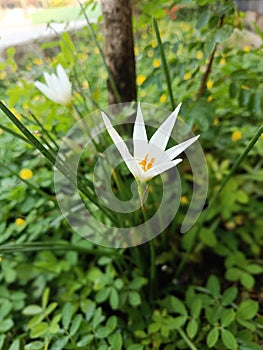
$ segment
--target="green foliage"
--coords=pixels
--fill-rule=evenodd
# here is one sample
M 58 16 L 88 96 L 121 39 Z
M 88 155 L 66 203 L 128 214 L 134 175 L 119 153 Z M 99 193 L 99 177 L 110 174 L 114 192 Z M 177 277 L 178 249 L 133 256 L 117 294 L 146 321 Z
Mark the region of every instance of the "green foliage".
M 1 113 L 0 184 L 0 250 L 1 254 L 0 289 L 0 349 L 23 350 L 96 349 L 100 350 L 201 349 L 223 349 L 258 350 L 262 347 L 263 327 L 261 298 L 262 252 L 263 241 L 262 176 L 263 141 L 261 137 L 211 206 L 201 228 L 195 233 L 194 228 L 182 236 L 179 232 L 179 222 L 183 216 L 191 195 L 192 180 L 187 164 L 182 166 L 183 206 L 176 219 L 162 235 L 153 241 L 156 257 L 154 264 L 156 279 L 153 284 L 150 278 L 150 253 L 146 245 L 135 248 L 116 251 L 94 245 L 75 234 L 62 218 L 54 195 L 52 166 L 28 143 L 16 137 L 21 132 Z M 261 124 L 263 87 L 261 74 L 262 48 L 242 47 L 235 40 L 236 30 L 241 28 L 241 19 L 231 1 L 215 0 L 177 1 L 175 10 L 173 1 L 154 1 L 135 4 L 135 46 L 139 100 L 170 107 L 169 92 L 176 103 L 183 101 L 182 118 L 201 135 L 201 142 L 206 155 L 210 179 L 209 203 L 222 182 Z M 13 112 L 41 143 L 49 146 L 56 152 L 57 146 L 78 115 L 82 116 L 107 103 L 107 72 L 89 30 L 84 28 L 72 36 L 65 32 L 59 40 L 42 44 L 43 59 L 30 54 L 25 62 L 17 61 L 14 48 L 8 49 L 6 61 L 0 63 L 0 90 L 6 105 L 16 108 Z M 43 71 L 53 72 L 57 63 L 61 63 L 68 73 L 73 84 L 75 110 L 67 106 L 60 106 L 47 99 L 34 86 L 33 81 L 42 79 Z M 155 18 L 161 41 L 156 39 L 149 13 L 149 5 Z M 24 169 L 31 170 L 32 176 L 23 180 L 19 174 Z M 99 23 L 91 25 L 100 44 Z M 179 264 L 187 256 L 182 273 L 178 273 Z M 88 154 L 88 165 L 95 163 L 94 154 Z M 90 173 L 89 166 L 84 165 L 86 173 Z M 98 121 L 91 121 L 91 129 Z M 150 298 L 149 289 L 155 291 Z M 169 74 L 172 82 L 166 81 Z

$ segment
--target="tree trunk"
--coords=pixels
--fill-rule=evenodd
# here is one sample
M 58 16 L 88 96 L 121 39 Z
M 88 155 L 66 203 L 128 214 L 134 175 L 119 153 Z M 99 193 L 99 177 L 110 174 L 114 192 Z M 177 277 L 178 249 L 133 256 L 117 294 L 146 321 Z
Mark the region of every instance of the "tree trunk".
M 132 26 L 132 5 L 131 0 L 101 0 L 102 10 L 104 21 L 104 52 L 107 65 L 110 71 L 119 95 L 120 101 L 118 99 L 110 81 L 108 79 L 109 104 L 114 104 L 120 102 L 136 101 L 136 77 L 135 68 L 134 45 Z

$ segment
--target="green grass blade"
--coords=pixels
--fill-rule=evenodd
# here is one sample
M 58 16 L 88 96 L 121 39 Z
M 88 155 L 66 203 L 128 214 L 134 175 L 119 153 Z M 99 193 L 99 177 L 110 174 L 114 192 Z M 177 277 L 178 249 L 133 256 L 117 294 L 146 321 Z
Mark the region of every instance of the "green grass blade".
M 168 65 L 165 54 L 161 38 L 157 22 L 155 18 L 153 18 L 153 25 L 155 32 L 158 45 L 158 47 L 162 63 L 162 65 L 166 80 L 168 92 L 171 104 L 172 109 L 174 110 L 175 108 L 175 104 L 172 91 L 172 87 L 170 74 Z

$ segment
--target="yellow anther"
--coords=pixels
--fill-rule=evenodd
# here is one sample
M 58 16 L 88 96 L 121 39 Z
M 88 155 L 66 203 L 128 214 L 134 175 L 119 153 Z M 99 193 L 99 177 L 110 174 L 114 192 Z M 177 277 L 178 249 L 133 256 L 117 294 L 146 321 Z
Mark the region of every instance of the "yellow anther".
M 142 168 L 144 172 L 145 172 L 152 168 L 155 158 L 151 158 L 151 160 L 152 161 L 148 162 L 148 158 L 149 154 L 146 154 L 145 158 L 140 163 L 139 161 L 139 166 L 140 164 Z

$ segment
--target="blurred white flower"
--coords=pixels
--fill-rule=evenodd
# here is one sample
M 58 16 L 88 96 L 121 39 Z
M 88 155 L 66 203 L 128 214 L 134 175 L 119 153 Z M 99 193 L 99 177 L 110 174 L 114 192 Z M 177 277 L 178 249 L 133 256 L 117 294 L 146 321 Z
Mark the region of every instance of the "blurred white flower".
M 148 142 L 145 126 L 140 106 L 138 103 L 136 120 L 135 121 L 133 133 L 133 146 L 134 156 L 131 155 L 126 144 L 117 132 L 113 127 L 110 121 L 104 112 L 102 112 L 102 117 L 108 132 L 130 171 L 136 179 L 142 182 L 145 182 L 173 167 L 182 161 L 182 159 L 174 159 L 198 139 L 199 135 L 183 142 L 165 151 L 168 142 L 181 106 L 181 102 L 174 111 L 163 123 L 156 131 Z
M 39 81 L 35 81 L 34 83 L 37 88 L 51 100 L 56 103 L 63 105 L 67 105 L 71 102 L 72 94 L 72 85 L 63 67 L 59 63 L 56 70 L 57 74 L 52 73 L 51 75 L 44 71 L 44 77 L 46 84 L 44 84 Z

